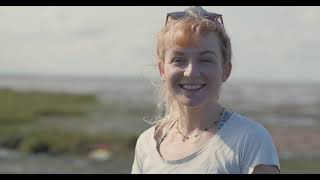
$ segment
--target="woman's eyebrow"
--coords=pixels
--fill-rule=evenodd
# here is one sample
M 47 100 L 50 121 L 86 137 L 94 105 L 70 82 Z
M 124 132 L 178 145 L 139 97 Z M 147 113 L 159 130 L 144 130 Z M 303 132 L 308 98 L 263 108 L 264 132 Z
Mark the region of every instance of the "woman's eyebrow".
M 176 55 L 180 55 L 181 56 L 185 54 L 186 53 L 184 53 L 180 51 L 174 51 L 170 54 Z
M 208 50 L 204 50 L 206 51 L 202 51 L 199 53 L 200 55 L 211 54 L 215 56 L 217 56 L 215 52 Z

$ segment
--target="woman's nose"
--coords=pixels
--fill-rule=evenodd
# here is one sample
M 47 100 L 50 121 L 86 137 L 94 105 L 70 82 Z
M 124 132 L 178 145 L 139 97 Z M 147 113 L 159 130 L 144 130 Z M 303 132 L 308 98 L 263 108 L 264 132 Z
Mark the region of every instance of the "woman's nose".
M 185 68 L 184 75 L 186 77 L 194 78 L 195 77 L 199 77 L 200 75 L 200 71 L 199 66 L 195 63 L 189 63 L 187 67 Z

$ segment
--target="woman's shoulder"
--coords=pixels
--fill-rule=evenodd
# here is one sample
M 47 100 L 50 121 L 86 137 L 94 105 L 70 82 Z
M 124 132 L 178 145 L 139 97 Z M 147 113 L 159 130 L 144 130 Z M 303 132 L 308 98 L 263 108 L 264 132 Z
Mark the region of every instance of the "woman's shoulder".
M 153 140 L 154 135 L 155 125 L 152 126 L 142 132 L 139 136 L 137 142 L 137 144 L 143 144 L 147 142 L 151 142 L 149 141 Z
M 250 136 L 254 135 L 261 136 L 265 136 L 265 135 L 269 136 L 269 133 L 267 129 L 259 122 L 248 117 L 247 117 L 235 112 L 233 112 L 231 117 L 230 118 L 230 122 L 231 122 L 229 126 L 229 131 L 235 132 L 238 136 L 239 134 L 246 135 L 250 135 Z
M 165 122 L 157 123 L 155 124 L 150 127 L 141 133 L 138 138 L 137 143 L 140 144 L 149 145 L 150 143 L 152 144 L 159 140 L 165 132 L 169 127 L 167 126 L 170 126 L 172 124 L 170 120 L 170 122 L 163 121 Z

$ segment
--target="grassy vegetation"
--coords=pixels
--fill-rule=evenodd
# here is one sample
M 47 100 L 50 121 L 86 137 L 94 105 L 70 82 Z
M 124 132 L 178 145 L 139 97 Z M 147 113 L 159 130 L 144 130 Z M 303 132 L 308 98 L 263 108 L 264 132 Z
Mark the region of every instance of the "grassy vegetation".
M 286 160 L 282 159 L 281 161 L 280 159 L 281 169 L 281 173 L 288 174 L 293 174 L 312 173 L 319 173 L 320 171 L 320 159 L 292 159 Z
M 20 150 L 29 153 L 47 153 L 51 154 L 70 153 L 86 153 L 93 145 L 103 143 L 113 144 L 115 149 L 132 149 L 136 140 L 136 136 L 122 134 L 113 132 L 109 133 L 104 132 L 94 133 L 83 132 L 75 130 L 70 130 L 63 128 L 63 123 L 69 119 L 77 117 L 79 119 L 78 123 L 88 115 L 91 111 L 99 106 L 99 104 L 93 95 L 78 95 L 59 93 L 35 92 L 19 92 L 6 89 L 0 91 L 0 146 L 2 147 Z M 43 121 L 47 117 L 54 117 L 58 121 L 45 126 L 39 126 L 39 121 Z M 117 106 L 110 104 L 111 109 L 117 108 Z
M 7 89 L 2 89 L 4 90 L 0 90 L 0 122 L 2 126 L 5 125 L 19 124 L 28 123 L 37 120 L 42 116 L 72 116 L 85 115 L 87 110 L 89 106 L 96 103 L 95 97 L 91 95 L 73 95 L 61 93 L 32 92 L 19 92 Z
M 0 146 L 12 149 L 17 149 L 27 153 L 39 153 L 58 154 L 67 153 L 80 154 L 87 153 L 94 145 L 107 143 L 108 144 L 112 144 L 113 150 L 119 151 L 120 150 L 125 150 L 129 148 L 133 148 L 136 140 L 136 137 L 128 135 L 111 133 L 106 133 L 92 134 L 80 132 L 72 131 L 64 131 L 60 129 L 51 128 L 45 129 L 37 129 L 18 127 L 11 128 L 1 128 L 0 139 Z

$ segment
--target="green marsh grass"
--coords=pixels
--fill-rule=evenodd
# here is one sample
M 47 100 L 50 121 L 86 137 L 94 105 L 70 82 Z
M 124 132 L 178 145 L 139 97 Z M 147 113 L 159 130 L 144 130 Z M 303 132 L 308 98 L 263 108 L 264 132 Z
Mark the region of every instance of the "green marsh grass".
M 6 148 L 18 150 L 28 153 L 39 153 L 39 152 L 51 154 L 72 153 L 86 153 L 93 145 L 105 143 L 113 144 L 117 148 L 123 149 L 132 147 L 137 137 L 133 135 L 111 132 L 88 133 L 75 130 L 62 129 L 64 121 L 77 118 L 79 119 L 78 123 L 81 123 L 81 119 L 86 119 L 89 113 L 98 108 L 99 104 L 94 95 L 78 95 L 62 93 L 36 92 L 37 91 L 25 92 L 14 91 L 8 89 L 4 89 L 0 91 L 0 146 Z M 52 125 L 42 126 L 38 126 L 39 122 L 47 117 L 56 117 L 57 123 L 53 122 Z M 114 111 L 120 105 L 110 104 L 110 111 Z

